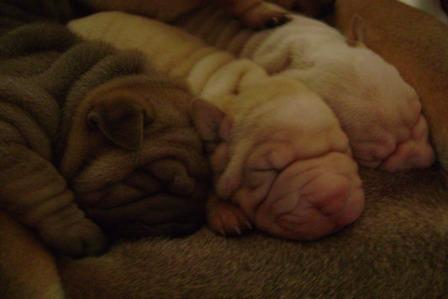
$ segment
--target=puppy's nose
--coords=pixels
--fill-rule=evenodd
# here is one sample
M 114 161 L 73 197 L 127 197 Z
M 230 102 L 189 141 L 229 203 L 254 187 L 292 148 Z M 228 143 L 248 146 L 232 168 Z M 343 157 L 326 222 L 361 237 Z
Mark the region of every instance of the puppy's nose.
M 154 162 L 150 165 L 146 167 L 156 178 L 163 182 L 171 193 L 175 195 L 184 196 L 190 195 L 194 191 L 195 185 L 195 180 L 189 175 L 185 166 L 182 162 L 174 160 L 162 160 L 160 161 Z

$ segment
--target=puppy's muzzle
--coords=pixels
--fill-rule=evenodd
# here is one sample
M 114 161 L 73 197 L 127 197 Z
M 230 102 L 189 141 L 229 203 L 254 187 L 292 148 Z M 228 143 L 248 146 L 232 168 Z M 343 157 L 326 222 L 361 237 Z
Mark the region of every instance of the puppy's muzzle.
M 88 215 L 92 219 L 108 232 L 111 237 L 118 237 L 135 238 L 149 236 L 165 236 L 176 237 L 191 234 L 200 228 L 205 222 L 205 204 L 208 188 L 204 178 L 197 178 L 190 175 L 183 164 L 172 160 L 163 160 L 152 163 L 137 170 L 122 181 L 111 184 L 100 190 L 80 195 L 82 207 Z

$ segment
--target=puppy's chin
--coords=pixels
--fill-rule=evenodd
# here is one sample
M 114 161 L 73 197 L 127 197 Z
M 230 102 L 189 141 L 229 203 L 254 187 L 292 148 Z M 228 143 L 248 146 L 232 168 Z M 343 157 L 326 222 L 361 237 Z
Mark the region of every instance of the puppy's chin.
M 184 237 L 193 234 L 201 228 L 205 224 L 205 220 L 200 223 L 189 222 L 184 223 L 178 222 L 155 224 L 149 224 L 142 222 L 137 222 L 123 223 L 115 225 L 109 226 L 105 226 L 105 230 L 108 235 L 113 239 L 123 238 L 130 239 L 138 239 L 152 236 L 159 237 L 166 237 L 173 238 Z
M 205 201 L 203 200 L 198 200 L 198 195 L 202 199 L 204 194 L 196 194 L 195 198 L 181 197 L 162 192 L 158 194 L 117 205 L 118 206 L 104 208 L 100 207 L 90 208 L 85 208 L 87 214 L 101 226 L 113 238 L 138 238 L 150 236 L 156 236 L 179 237 L 191 234 L 201 228 L 205 222 Z

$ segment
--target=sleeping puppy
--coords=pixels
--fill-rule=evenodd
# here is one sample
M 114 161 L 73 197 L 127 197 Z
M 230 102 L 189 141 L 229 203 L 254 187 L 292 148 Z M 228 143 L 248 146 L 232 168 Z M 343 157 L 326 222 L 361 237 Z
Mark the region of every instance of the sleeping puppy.
M 208 118 L 209 114 L 216 113 L 216 108 L 195 99 L 186 88 L 154 71 L 140 54 L 133 52 L 120 52 L 102 43 L 83 42 L 63 26 L 47 23 L 32 23 L 9 31 L 0 38 L 0 59 L 2 64 L 0 86 L 0 207 L 18 220 L 36 230 L 42 239 L 55 250 L 74 256 L 97 254 L 105 248 L 106 240 L 96 222 L 114 233 L 136 236 L 152 234 L 187 234 L 198 228 L 204 221 L 206 186 L 209 168 L 198 129 L 207 130 L 221 120 Z M 204 114 L 192 112 L 192 105 L 200 105 Z M 90 218 L 78 206 L 79 202 Z
M 361 20 L 365 27 L 364 42 L 371 49 L 396 66 L 400 73 L 416 90 L 421 97 L 422 105 L 427 116 L 433 142 L 437 153 L 437 158 L 441 165 L 446 180 L 448 171 L 448 132 L 445 123 L 448 113 L 448 109 L 445 91 L 448 87 L 447 75 L 448 69 L 448 62 L 445 55 L 448 51 L 447 26 L 431 15 L 422 13 L 416 9 L 397 1 L 378 0 L 372 1 L 338 0 L 337 5 L 337 26 L 344 32 L 350 34 L 354 18 Z M 375 5 L 375 9 L 369 9 Z M 425 31 L 423 35 L 418 34 Z
M 129 0 L 125 1 L 119 0 L 78 0 L 94 11 L 115 10 L 144 15 L 150 17 L 166 22 L 172 22 L 178 18 L 186 15 L 208 2 L 217 2 L 224 9 L 237 18 L 244 24 L 250 28 L 255 29 L 268 28 L 285 23 L 287 20 L 287 12 L 278 6 L 266 2 L 261 0 L 216 0 L 214 1 L 200 0 Z
M 223 110 L 227 117 L 209 113 L 210 119 L 224 119 L 216 129 L 200 130 L 211 155 L 211 163 L 215 178 L 215 193 L 208 202 L 208 221 L 211 228 L 222 234 L 238 234 L 254 225 L 258 228 L 275 236 L 297 240 L 310 240 L 322 237 L 340 229 L 356 220 L 363 210 L 364 196 L 356 165 L 351 157 L 347 138 L 341 129 L 338 120 L 321 98 L 297 81 L 280 76 L 268 76 L 264 70 L 249 60 L 237 59 L 227 52 L 207 46 L 204 42 L 177 28 L 147 18 L 116 12 L 103 12 L 69 23 L 69 28 L 85 38 L 102 40 L 122 49 L 130 48 L 140 50 L 153 62 L 157 70 L 163 71 L 173 78 L 182 78 L 187 81 L 194 94 L 212 103 Z M 199 105 L 194 113 L 206 114 Z
M 349 138 L 355 159 L 363 166 L 382 169 L 392 172 L 417 168 L 429 167 L 434 161 L 434 154 L 428 139 L 428 128 L 426 119 L 423 115 L 418 95 L 412 87 L 406 83 L 395 68 L 363 45 L 364 35 L 364 26 L 360 20 L 354 19 L 345 37 L 335 29 L 320 21 L 299 15 L 291 15 L 291 20 L 283 26 L 262 32 L 252 32 L 232 22 L 215 7 L 210 7 L 199 11 L 178 22 L 178 26 L 204 39 L 213 45 L 254 61 L 271 74 L 280 74 L 304 83 L 315 92 L 320 95 L 333 110 Z
M 210 126 L 201 120 L 219 121 L 196 114 L 193 121 L 192 107 L 198 105 L 199 100 L 194 100 L 187 88 L 170 80 L 166 80 L 158 73 L 150 73 L 143 76 L 131 76 L 111 80 L 93 89 L 85 97 L 73 113 L 71 127 L 67 131 L 64 154 L 60 164 L 60 170 L 71 182 L 71 186 L 77 195 L 79 204 L 87 214 L 104 228 L 116 235 L 127 237 L 140 237 L 150 235 L 168 235 L 173 236 L 189 234 L 197 230 L 204 221 L 205 204 L 208 176 L 208 165 L 203 152 L 202 142 L 193 124 L 203 127 Z M 202 113 L 210 113 L 214 108 L 203 103 Z

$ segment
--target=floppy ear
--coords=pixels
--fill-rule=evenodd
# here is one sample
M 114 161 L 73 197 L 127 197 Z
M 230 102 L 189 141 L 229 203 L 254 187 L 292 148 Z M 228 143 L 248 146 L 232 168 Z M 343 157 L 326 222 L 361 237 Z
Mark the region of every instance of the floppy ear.
M 109 140 L 116 145 L 124 149 L 133 151 L 138 150 L 141 146 L 143 138 L 145 119 L 145 112 L 143 108 L 136 103 L 125 99 L 118 101 L 114 101 L 104 102 L 90 111 L 87 116 L 87 122 L 90 128 L 98 129 Z
M 230 118 L 222 111 L 217 107 L 203 100 L 197 99 L 191 103 L 191 113 L 194 125 L 200 136 L 207 146 L 207 152 L 212 152 L 218 143 L 228 141 L 230 137 L 232 126 Z
M 355 46 L 361 43 L 364 43 L 365 37 L 364 21 L 363 20 L 360 15 L 355 15 L 351 20 L 350 25 L 346 34 L 347 42 L 350 46 Z

